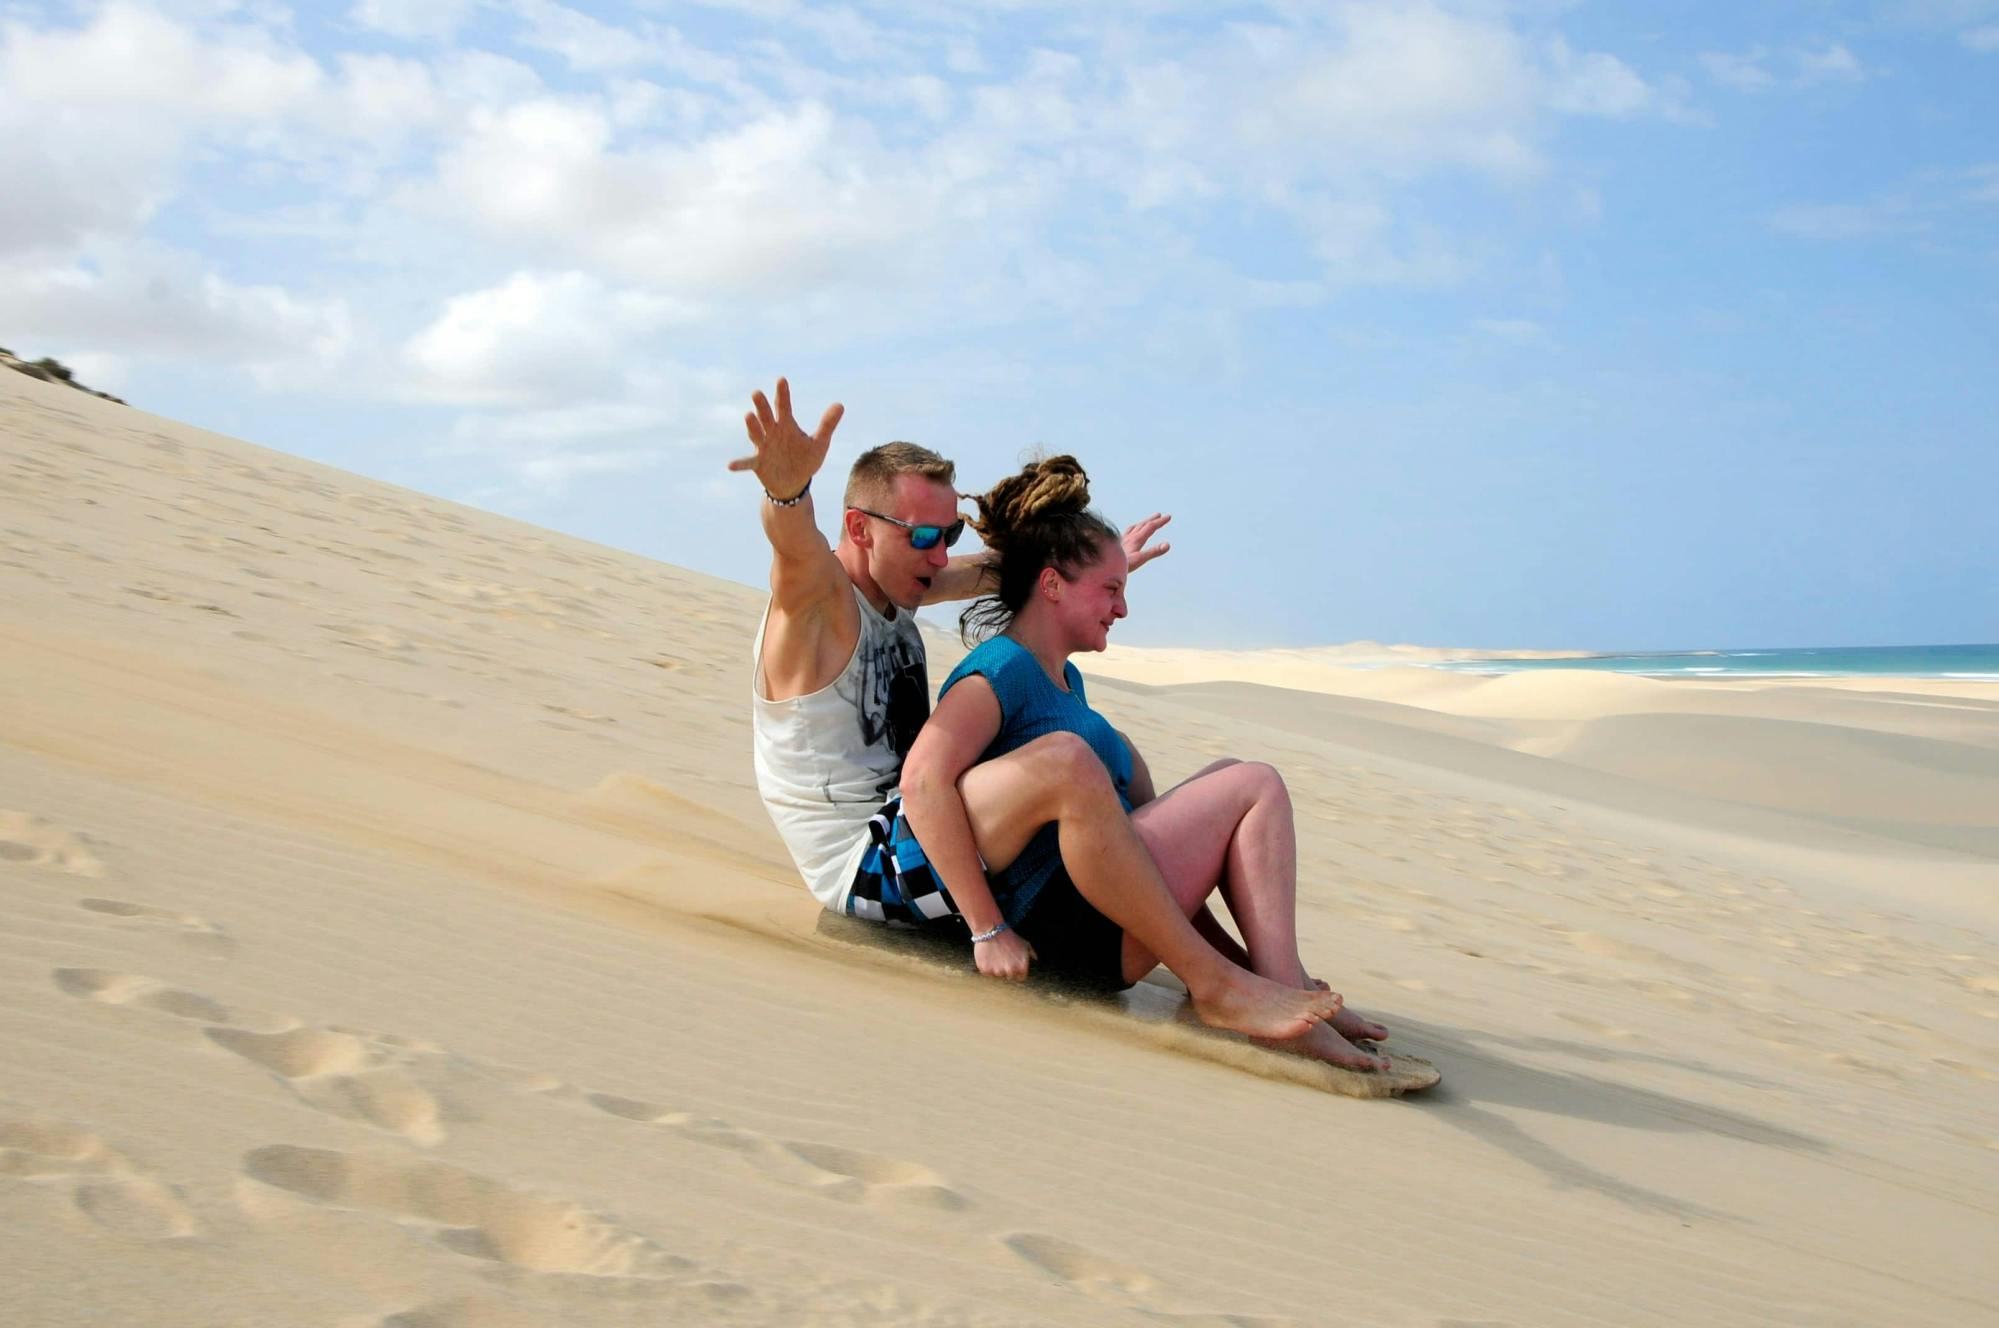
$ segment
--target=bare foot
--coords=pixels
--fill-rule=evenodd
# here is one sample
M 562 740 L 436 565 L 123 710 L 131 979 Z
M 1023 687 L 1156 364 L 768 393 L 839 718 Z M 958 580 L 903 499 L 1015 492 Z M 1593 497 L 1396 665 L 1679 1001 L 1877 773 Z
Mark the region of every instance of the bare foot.
M 1330 991 L 1293 989 L 1238 969 L 1235 974 L 1211 991 L 1190 997 L 1195 1014 L 1205 1024 L 1259 1038 L 1293 1040 L 1318 1028 L 1341 1009 L 1342 997 Z
M 1335 1030 L 1348 1040 L 1382 1041 L 1388 1039 L 1389 1033 L 1385 1026 L 1369 1019 L 1350 1009 L 1343 1007 L 1330 1021 Z M 1316 989 L 1326 992 L 1333 991 L 1323 979 L 1311 978 L 1311 982 Z
M 1383 1070 L 1389 1067 L 1389 1059 L 1362 1051 L 1334 1030 L 1332 1024 L 1318 1024 L 1297 1037 L 1286 1039 L 1256 1038 L 1257 1043 L 1270 1049 L 1320 1060 L 1339 1066 L 1356 1070 Z
M 1366 1040 L 1379 1042 L 1388 1039 L 1389 1033 L 1386 1027 L 1348 1008 L 1344 1008 L 1329 1021 L 1332 1028 L 1348 1041 Z

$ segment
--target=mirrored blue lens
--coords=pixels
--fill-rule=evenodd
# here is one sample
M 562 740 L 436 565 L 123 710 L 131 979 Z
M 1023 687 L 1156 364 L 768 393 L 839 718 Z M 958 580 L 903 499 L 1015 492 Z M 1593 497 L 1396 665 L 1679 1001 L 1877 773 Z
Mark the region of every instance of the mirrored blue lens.
M 914 549 L 924 551 L 934 548 L 941 542 L 947 549 L 953 547 L 962 535 L 965 528 L 965 522 L 960 520 L 947 527 L 924 525 L 909 527 L 911 544 Z

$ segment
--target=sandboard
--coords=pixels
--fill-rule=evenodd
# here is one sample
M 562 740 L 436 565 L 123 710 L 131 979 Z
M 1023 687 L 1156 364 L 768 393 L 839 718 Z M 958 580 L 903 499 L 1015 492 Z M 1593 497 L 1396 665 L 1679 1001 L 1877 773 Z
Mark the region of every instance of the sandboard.
M 1169 1048 L 1269 1077 L 1359 1099 L 1392 1098 L 1429 1089 L 1441 1081 L 1441 1071 L 1427 1059 L 1373 1043 L 1360 1044 L 1371 1054 L 1388 1056 L 1389 1067 L 1374 1071 L 1352 1070 L 1260 1047 L 1238 1036 L 1200 1025 L 1188 1008 L 1184 988 L 1163 970 L 1114 997 L 1081 990 L 1054 979 L 1030 979 L 1030 987 L 1052 998 L 1072 1000 L 1146 1029 Z M 834 943 L 963 976 L 968 966 L 963 940 L 821 912 L 814 929 L 817 937 Z

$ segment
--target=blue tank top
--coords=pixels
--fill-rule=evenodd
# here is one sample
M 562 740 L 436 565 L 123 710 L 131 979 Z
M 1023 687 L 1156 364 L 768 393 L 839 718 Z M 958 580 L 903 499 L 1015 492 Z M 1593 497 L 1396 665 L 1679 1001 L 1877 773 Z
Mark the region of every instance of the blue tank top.
M 1003 756 L 1048 733 L 1067 732 L 1080 735 L 1104 763 L 1127 814 L 1132 808 L 1128 792 L 1133 769 L 1131 752 L 1112 725 L 1088 705 L 1082 678 L 1074 664 L 1064 661 L 1063 672 L 1069 691 L 1056 686 L 1029 650 L 1009 637 L 997 635 L 978 646 L 959 663 L 940 688 L 939 699 L 964 677 L 978 674 L 991 685 L 1001 711 L 1001 729 L 979 758 L 983 761 Z M 1057 827 L 1051 823 L 1037 832 L 1013 863 L 989 876 L 995 899 L 1008 923 L 1013 925 L 1026 915 L 1040 891 L 1061 868 Z

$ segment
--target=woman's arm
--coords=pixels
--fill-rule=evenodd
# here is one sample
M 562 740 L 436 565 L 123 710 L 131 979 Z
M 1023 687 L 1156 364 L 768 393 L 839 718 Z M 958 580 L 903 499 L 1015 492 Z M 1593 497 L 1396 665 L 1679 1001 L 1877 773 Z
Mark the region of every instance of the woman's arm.
M 983 676 L 965 676 L 947 692 L 917 736 L 904 763 L 901 787 L 903 810 L 933 870 L 975 935 L 992 930 L 1005 920 L 988 884 L 957 781 L 975 764 L 1000 730 L 1003 715 L 992 687 Z M 1032 951 L 1023 938 L 1008 930 L 974 948 L 979 972 L 1017 980 L 1026 977 Z

